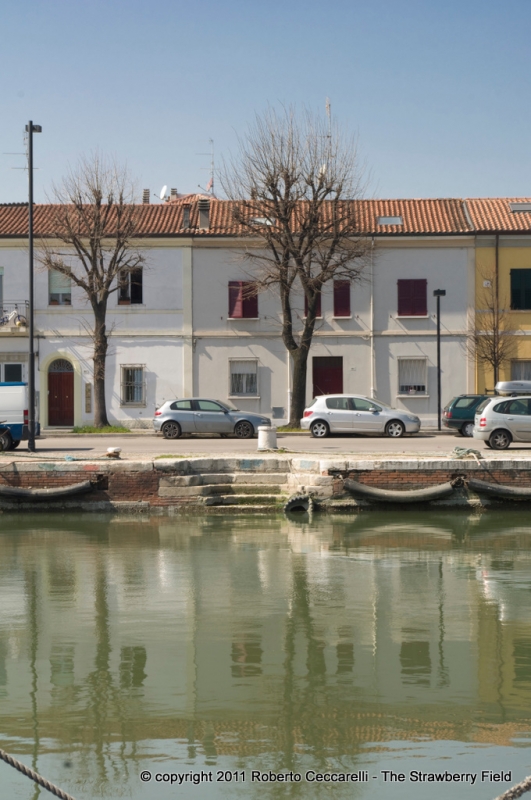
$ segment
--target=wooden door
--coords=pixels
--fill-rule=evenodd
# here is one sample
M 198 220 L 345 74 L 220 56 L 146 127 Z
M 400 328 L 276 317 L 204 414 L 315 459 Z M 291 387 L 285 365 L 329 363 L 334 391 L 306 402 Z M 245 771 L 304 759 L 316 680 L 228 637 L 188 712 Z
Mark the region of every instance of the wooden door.
M 342 357 L 313 357 L 313 397 L 331 394 L 339 394 L 343 393 L 343 372 Z
M 68 372 L 54 371 L 49 371 L 48 378 L 48 424 L 51 426 L 73 426 L 74 422 L 74 375 L 73 370 Z

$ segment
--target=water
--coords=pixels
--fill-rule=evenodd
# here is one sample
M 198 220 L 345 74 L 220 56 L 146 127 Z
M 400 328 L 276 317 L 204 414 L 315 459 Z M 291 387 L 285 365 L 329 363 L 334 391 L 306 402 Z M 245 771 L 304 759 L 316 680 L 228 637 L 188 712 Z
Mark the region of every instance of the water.
M 140 518 L 36 515 L 1 516 L 0 547 L 0 746 L 81 800 L 92 798 L 339 798 L 492 799 L 531 772 L 531 525 L 528 511 L 513 510 L 479 515 L 452 513 L 366 513 L 354 518 L 316 516 L 311 524 L 282 518 L 242 517 Z M 0 761 L 1 797 L 23 800 L 52 796 Z M 316 779 L 315 775 L 357 775 L 360 781 L 334 784 Z M 462 782 L 427 782 L 421 774 L 461 775 Z M 169 785 L 170 775 L 189 774 L 182 786 Z M 291 776 L 291 782 L 268 781 L 269 773 Z M 505 773 L 505 780 L 491 781 L 490 771 Z M 139 774 L 148 771 L 152 780 L 142 783 Z

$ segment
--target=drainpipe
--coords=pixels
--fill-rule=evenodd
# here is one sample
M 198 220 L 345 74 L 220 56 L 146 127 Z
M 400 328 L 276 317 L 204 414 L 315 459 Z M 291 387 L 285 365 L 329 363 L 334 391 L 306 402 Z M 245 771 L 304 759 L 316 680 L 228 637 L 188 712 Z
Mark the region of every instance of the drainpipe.
M 499 343 L 498 338 L 499 340 L 499 233 L 496 233 L 495 238 L 495 303 L 494 324 L 494 328 L 496 340 L 496 350 Z M 494 368 L 494 385 L 496 385 L 499 379 L 499 366 L 497 363 Z
M 370 368 L 370 397 L 375 398 L 375 352 L 374 329 L 374 262 L 373 258 L 374 244 L 374 237 L 372 237 L 371 244 L 370 284 L 370 357 L 371 361 Z
M 291 359 L 289 350 L 286 347 L 287 359 L 287 402 L 288 406 L 287 411 L 287 417 L 288 423 L 290 418 L 291 402 L 292 393 L 291 382 Z

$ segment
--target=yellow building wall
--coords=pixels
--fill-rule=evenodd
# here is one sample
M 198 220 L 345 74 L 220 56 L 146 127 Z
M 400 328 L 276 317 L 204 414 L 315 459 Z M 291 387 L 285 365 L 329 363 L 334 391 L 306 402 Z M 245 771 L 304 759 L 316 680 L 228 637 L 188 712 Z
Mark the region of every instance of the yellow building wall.
M 509 312 L 508 323 L 511 330 L 517 331 L 531 331 L 531 310 L 515 311 L 510 311 L 511 295 L 510 273 L 511 269 L 531 269 L 531 243 L 527 246 L 504 246 L 503 239 L 499 244 L 498 259 L 499 307 Z M 493 280 L 495 275 L 496 249 L 494 245 L 490 247 L 476 247 L 476 310 L 484 308 L 485 289 L 483 285 L 483 280 Z M 511 361 L 516 360 L 531 360 L 531 335 L 525 336 L 516 334 L 514 338 L 514 347 L 510 361 L 502 365 L 500 369 L 499 380 L 511 380 Z M 482 393 L 486 390 L 493 390 L 494 386 L 493 372 L 492 367 L 476 362 L 476 391 Z

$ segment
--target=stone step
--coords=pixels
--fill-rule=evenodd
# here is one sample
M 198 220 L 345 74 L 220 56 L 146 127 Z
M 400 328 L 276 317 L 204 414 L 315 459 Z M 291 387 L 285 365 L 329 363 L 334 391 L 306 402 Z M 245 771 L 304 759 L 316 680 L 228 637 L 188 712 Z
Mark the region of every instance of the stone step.
M 158 493 L 160 497 L 190 498 L 195 497 L 203 497 L 240 494 L 241 495 L 269 495 L 274 494 L 280 496 L 286 495 L 290 493 L 288 486 L 284 484 L 280 485 L 240 484 L 188 485 L 184 486 L 179 483 L 173 483 L 174 479 L 170 477 L 161 479 Z
M 203 485 L 226 484 L 286 484 L 288 479 L 288 473 L 284 472 L 264 473 L 258 473 L 237 472 L 233 473 L 205 473 L 201 476 L 203 480 Z
M 253 506 L 259 504 L 265 507 L 269 507 L 277 505 L 281 507 L 285 499 L 282 495 L 266 495 L 234 494 L 232 495 L 218 495 L 205 497 L 204 506 L 233 506 L 238 505 Z
M 280 513 L 282 506 L 278 506 L 278 509 L 270 505 L 262 505 L 258 504 L 252 505 L 245 504 L 237 505 L 227 505 L 220 504 L 216 505 L 210 505 L 208 508 L 208 514 L 238 514 L 255 515 L 262 514 L 270 516 L 273 513 Z

